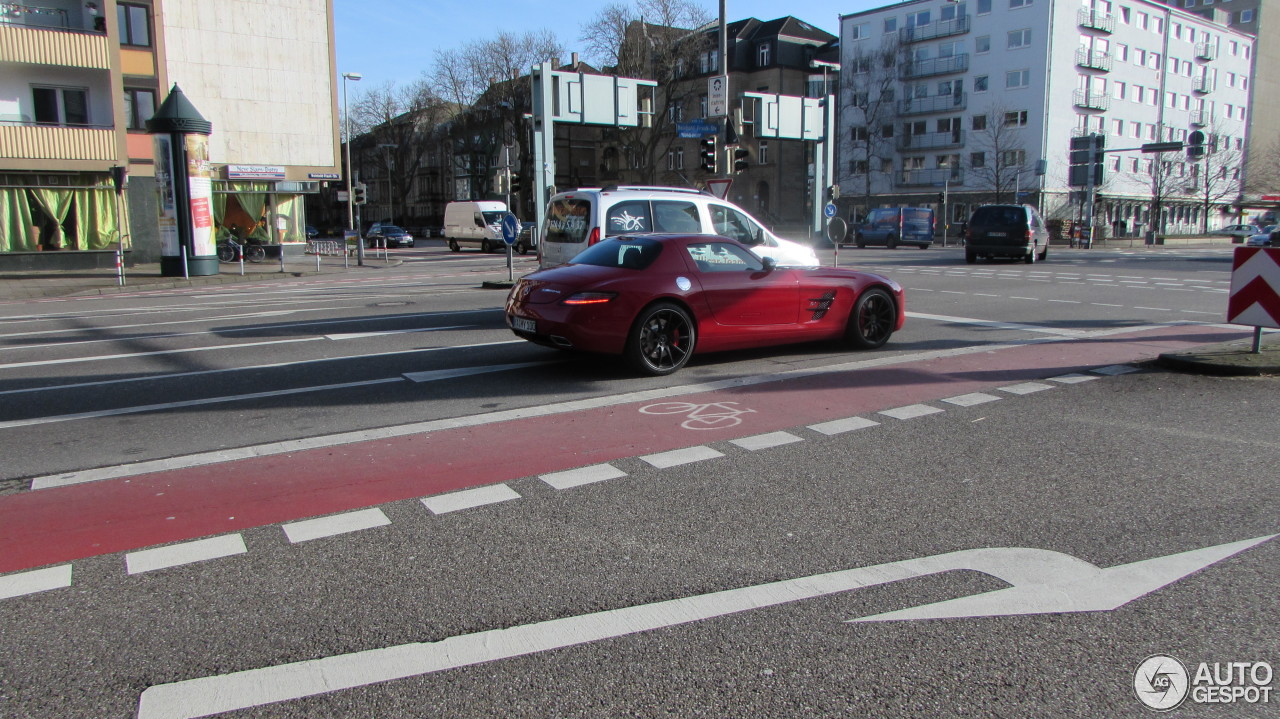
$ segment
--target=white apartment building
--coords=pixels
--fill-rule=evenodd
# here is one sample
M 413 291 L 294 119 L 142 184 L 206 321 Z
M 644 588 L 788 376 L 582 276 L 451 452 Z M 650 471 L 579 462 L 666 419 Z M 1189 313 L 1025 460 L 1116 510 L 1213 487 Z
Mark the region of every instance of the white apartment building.
M 1211 229 L 1229 220 L 1224 211 L 1236 200 L 1248 119 L 1254 37 L 1192 13 L 1147 0 L 965 0 L 913 0 L 841 17 L 842 78 L 838 175 L 845 212 L 858 215 L 869 206 L 939 205 L 945 191 L 953 233 L 977 203 L 1019 201 L 1037 205 L 1052 218 L 1077 219 L 1082 197 L 1068 184 L 1071 138 L 1097 133 L 1105 137 L 1105 178 L 1096 189 L 1099 223 L 1114 231 L 1152 229 L 1151 208 L 1159 208 L 1164 232 L 1197 231 L 1206 216 Z M 1162 141 L 1186 141 L 1203 132 L 1210 153 L 1192 163 L 1183 152 L 1141 153 L 1140 145 Z

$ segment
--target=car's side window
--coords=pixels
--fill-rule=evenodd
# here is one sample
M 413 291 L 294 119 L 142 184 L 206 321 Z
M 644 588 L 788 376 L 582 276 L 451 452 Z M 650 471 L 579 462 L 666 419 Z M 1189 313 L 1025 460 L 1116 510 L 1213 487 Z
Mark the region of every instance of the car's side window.
M 702 230 L 696 204 L 678 201 L 653 201 L 653 229 L 657 232 L 696 234 L 701 234 Z
M 610 207 L 606 220 L 607 236 L 615 236 L 621 234 L 653 232 L 653 224 L 648 200 L 620 202 Z
M 734 209 L 726 206 L 711 204 L 709 208 L 714 229 L 717 234 L 734 239 L 746 245 L 754 245 L 759 243 L 759 228 L 741 213 Z
M 688 252 L 700 271 L 705 273 L 719 272 L 763 271 L 763 264 L 757 257 L 737 246 L 724 243 L 699 243 L 687 245 Z

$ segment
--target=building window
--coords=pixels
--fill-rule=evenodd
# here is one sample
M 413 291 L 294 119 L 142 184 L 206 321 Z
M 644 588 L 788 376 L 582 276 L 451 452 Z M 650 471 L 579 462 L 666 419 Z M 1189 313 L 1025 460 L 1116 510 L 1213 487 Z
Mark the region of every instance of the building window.
M 977 14 L 982 15 L 992 13 L 992 0 L 977 0 Z
M 34 115 L 36 123 L 62 125 L 89 125 L 87 94 L 87 88 L 43 87 L 32 87 Z
M 985 152 L 973 152 L 970 157 L 970 167 L 977 169 L 983 168 L 986 166 L 985 161 Z
M 975 52 L 978 54 L 988 53 L 991 49 L 990 36 L 983 36 L 975 38 Z
M 1028 111 L 1011 111 L 1004 114 L 1004 125 L 1014 127 L 1023 127 L 1027 125 L 1029 120 L 1029 115 Z
M 1241 10 L 1238 16 L 1238 23 L 1252 23 L 1254 19 L 1254 9 Z
M 984 75 L 985 76 L 976 76 L 974 79 L 973 86 L 974 92 L 986 92 L 988 89 L 989 81 L 989 77 Z
M 870 36 L 869 27 L 869 23 L 860 23 L 862 24 L 852 25 L 850 29 L 850 40 L 856 40 L 865 39 Z M 767 65 L 767 53 L 766 51 L 765 58 L 760 64 L 763 65 Z
M 764 165 L 769 163 L 768 152 L 769 146 L 767 141 L 759 141 L 757 156 L 758 164 Z
M 897 18 L 893 17 L 885 18 L 884 23 L 884 32 L 887 34 L 896 32 L 897 28 Z
M 757 67 L 766 67 L 770 65 L 771 57 L 771 46 L 767 43 L 762 43 L 757 48 Z
M 931 15 L 929 11 L 923 11 L 907 15 L 907 27 L 921 27 L 930 24 L 931 20 Z
M 128 130 L 139 131 L 146 131 L 145 122 L 154 115 L 156 94 L 154 90 L 148 89 L 124 88 L 124 100 Z
M 856 175 L 866 175 L 868 172 L 868 164 L 866 160 L 851 160 L 849 167 L 851 174 Z
M 984 131 L 987 127 L 987 117 L 984 113 L 983 115 L 976 115 L 972 116 L 972 129 L 975 131 Z
M 1024 88 L 1029 86 L 1030 74 L 1029 70 L 1024 69 L 1022 70 L 1007 71 L 1006 76 L 1006 89 Z
M 120 39 L 121 45 L 151 47 L 151 37 L 148 8 L 146 6 L 121 3 L 117 5 Z
M 1018 49 L 1028 47 L 1031 42 L 1031 30 L 1028 28 L 1008 32 L 1008 49 Z
M 1031 6 L 1032 0 L 1010 0 L 1009 5 L 1010 9 L 1014 9 Z

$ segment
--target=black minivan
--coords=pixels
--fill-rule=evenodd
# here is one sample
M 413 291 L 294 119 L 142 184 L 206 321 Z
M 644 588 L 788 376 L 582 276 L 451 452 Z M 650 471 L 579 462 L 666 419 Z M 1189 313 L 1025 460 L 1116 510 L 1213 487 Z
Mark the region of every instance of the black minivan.
M 974 263 L 980 256 L 991 260 L 999 257 L 1021 259 L 1028 264 L 1047 258 L 1050 235 L 1045 223 L 1036 210 L 1028 205 L 983 205 L 974 210 L 967 224 L 964 235 L 966 263 Z

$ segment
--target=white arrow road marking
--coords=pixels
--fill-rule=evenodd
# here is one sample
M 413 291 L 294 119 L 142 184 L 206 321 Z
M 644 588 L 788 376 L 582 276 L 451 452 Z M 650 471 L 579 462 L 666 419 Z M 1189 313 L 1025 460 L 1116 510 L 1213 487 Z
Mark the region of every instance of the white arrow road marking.
M 958 614 L 944 608 L 965 598 L 929 605 L 921 618 L 1110 610 L 1232 555 L 1278 536 L 1273 535 L 1139 562 L 1104 570 L 1067 554 L 1037 549 L 1001 548 L 969 550 L 830 573 L 452 637 L 433 643 L 414 643 L 154 686 L 145 690 L 140 697 L 137 719 L 188 719 L 306 697 L 614 638 L 948 571 L 971 570 L 993 575 L 1016 586 L 967 598 L 980 601 L 977 614 Z M 893 614 L 866 618 L 862 621 L 884 621 Z

